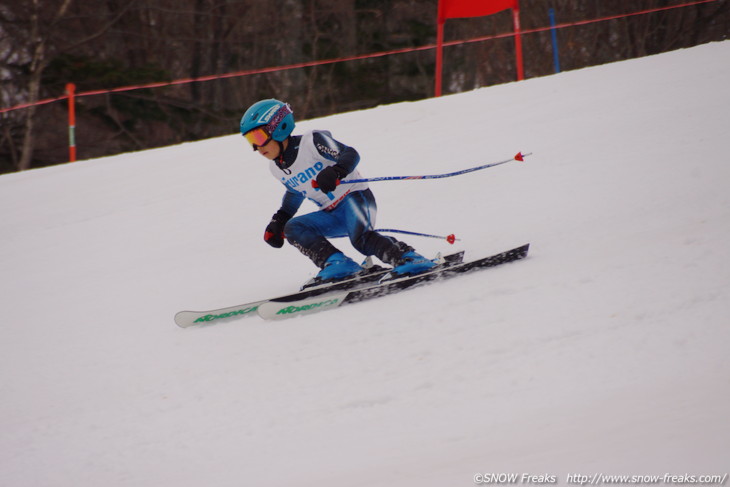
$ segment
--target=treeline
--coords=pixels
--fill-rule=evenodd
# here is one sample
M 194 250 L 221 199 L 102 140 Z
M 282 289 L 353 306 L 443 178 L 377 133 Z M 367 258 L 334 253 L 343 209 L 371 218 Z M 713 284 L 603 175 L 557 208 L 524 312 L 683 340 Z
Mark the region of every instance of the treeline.
M 93 2 L 74 0 L 26 0 L 0 3 L 0 104 L 4 107 L 64 95 L 66 82 L 75 82 L 78 91 L 101 90 L 130 85 L 204 76 L 435 44 L 437 0 L 101 0 Z M 275 97 L 289 101 L 300 119 L 432 96 L 435 56 L 432 49 L 368 59 L 166 87 L 84 97 L 77 99 L 77 151 L 80 159 L 171 144 L 235 132 L 243 110 L 257 99 Z M 557 32 L 561 69 L 568 70 L 727 39 L 730 28 L 727 0 L 561 29 Z M 0 173 L 66 162 L 68 155 L 67 104 L 59 102 L 0 114 Z M 445 51 L 443 93 L 452 93 L 515 80 L 514 40 L 506 38 L 448 47 Z M 549 26 L 548 8 L 553 8 L 558 23 L 576 22 L 641 10 L 681 4 L 683 0 L 521 0 L 521 22 L 523 30 Z M 488 17 L 447 21 L 446 41 L 511 32 L 513 24 L 509 10 Z M 550 32 L 523 35 L 525 77 L 535 77 L 554 73 Z

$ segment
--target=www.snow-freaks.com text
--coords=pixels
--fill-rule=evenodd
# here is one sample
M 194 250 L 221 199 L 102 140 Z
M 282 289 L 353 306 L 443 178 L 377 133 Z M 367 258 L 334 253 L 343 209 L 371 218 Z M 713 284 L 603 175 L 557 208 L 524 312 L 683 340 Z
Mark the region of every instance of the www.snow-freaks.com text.
M 493 484 L 521 484 L 528 485 L 557 484 L 564 479 L 568 485 L 590 486 L 614 485 L 655 485 L 660 484 L 677 485 L 726 486 L 728 474 L 673 474 L 669 473 L 642 475 L 623 475 L 596 473 L 588 474 L 571 473 L 563 478 L 555 474 L 507 473 L 484 473 L 480 472 L 473 475 L 473 482 L 478 485 Z

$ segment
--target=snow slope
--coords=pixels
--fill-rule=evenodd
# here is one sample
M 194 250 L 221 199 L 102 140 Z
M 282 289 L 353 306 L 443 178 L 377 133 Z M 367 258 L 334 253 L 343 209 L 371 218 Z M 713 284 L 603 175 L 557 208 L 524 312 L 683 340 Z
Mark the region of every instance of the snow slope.
M 221 307 L 291 291 L 316 271 L 292 246 L 277 251 L 262 243 L 262 231 L 281 200 L 282 188 L 271 178 L 265 162 L 236 135 L 0 177 L 0 301 L 3 317 L 0 344 L 0 486 L 21 486 L 469 486 L 478 473 L 555 474 L 557 484 L 568 485 L 568 474 L 723 475 L 730 470 L 730 354 L 730 170 L 726 147 L 730 117 L 730 41 L 435 99 L 392 105 L 299 123 L 297 131 L 324 127 L 362 152 L 361 172 L 370 177 L 446 172 L 510 157 L 518 151 L 535 153 L 526 160 L 451 179 L 373 183 L 380 207 L 378 227 L 455 234 L 463 240 L 452 248 L 436 240 L 405 238 L 425 253 L 462 249 L 474 258 L 531 241 L 531 257 L 517 263 L 338 310 L 273 323 L 254 318 L 182 330 L 171 320 L 177 310 Z M 336 241 L 345 252 L 354 252 L 344 240 Z

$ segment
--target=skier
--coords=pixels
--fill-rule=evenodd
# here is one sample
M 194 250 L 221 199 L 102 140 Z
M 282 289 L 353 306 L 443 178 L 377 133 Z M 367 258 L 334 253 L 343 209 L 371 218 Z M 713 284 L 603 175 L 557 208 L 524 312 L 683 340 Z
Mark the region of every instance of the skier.
M 374 196 L 366 183 L 340 184 L 341 180 L 362 179 L 357 169 L 360 157 L 356 150 L 334 139 L 329 131 L 321 130 L 308 131 L 302 135 L 291 136 L 295 126 L 292 108 L 286 103 L 271 98 L 254 103 L 245 113 L 240 122 L 240 131 L 256 151 L 269 160 L 270 172 L 286 187 L 281 206 L 265 229 L 264 240 L 273 247 L 282 248 L 285 239 L 321 268 L 314 282 L 325 282 L 351 277 L 361 271 L 362 267 L 338 250 L 327 238 L 345 234 L 349 236 L 352 246 L 367 257 L 373 255 L 393 267 L 393 276 L 418 274 L 433 268 L 436 264 L 419 254 L 410 246 L 391 237 L 384 236 L 373 230 L 377 211 Z M 320 207 L 318 211 L 300 216 L 294 217 L 306 197 Z M 311 182 L 316 181 L 316 189 Z

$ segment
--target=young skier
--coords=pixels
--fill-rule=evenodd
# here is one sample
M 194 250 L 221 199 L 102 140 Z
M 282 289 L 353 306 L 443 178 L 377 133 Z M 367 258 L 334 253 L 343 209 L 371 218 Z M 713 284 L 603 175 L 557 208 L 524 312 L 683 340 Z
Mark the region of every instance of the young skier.
M 343 181 L 362 178 L 356 168 L 361 158 L 356 150 L 334 139 L 329 131 L 314 130 L 295 136 L 291 135 L 295 126 L 293 113 L 289 104 L 273 99 L 266 99 L 253 104 L 245 113 L 240 122 L 240 131 L 256 151 L 269 160 L 270 171 L 286 188 L 280 208 L 273 216 L 264 233 L 264 240 L 273 247 L 282 248 L 285 239 L 313 261 L 321 270 L 316 277 L 316 281 L 330 281 L 353 276 L 363 268 L 336 248 L 327 238 L 347 234 L 355 249 L 367 256 L 373 255 L 392 266 L 394 275 L 418 274 L 432 268 L 435 264 L 418 253 L 405 243 L 375 232 L 376 204 L 373 194 L 366 183 L 339 184 Z M 294 217 L 306 197 L 320 207 L 319 211 Z M 316 181 L 317 188 L 313 187 L 312 181 Z

